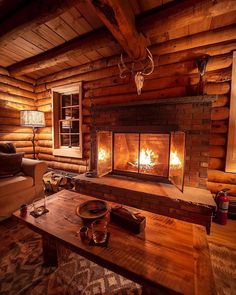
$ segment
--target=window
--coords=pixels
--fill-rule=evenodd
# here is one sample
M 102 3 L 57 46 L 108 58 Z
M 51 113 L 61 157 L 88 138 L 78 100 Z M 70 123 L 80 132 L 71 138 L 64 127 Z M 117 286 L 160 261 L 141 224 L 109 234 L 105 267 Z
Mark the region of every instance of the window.
M 81 130 L 82 122 L 82 98 L 81 83 L 77 83 L 75 84 L 58 87 L 52 89 L 53 101 L 53 155 L 71 157 L 82 157 L 82 134 Z
M 227 154 L 225 171 L 228 172 L 232 172 L 236 173 L 236 51 L 234 52 L 233 53 L 233 62 L 232 71 L 231 88 L 230 109 L 229 125 L 228 138 Z

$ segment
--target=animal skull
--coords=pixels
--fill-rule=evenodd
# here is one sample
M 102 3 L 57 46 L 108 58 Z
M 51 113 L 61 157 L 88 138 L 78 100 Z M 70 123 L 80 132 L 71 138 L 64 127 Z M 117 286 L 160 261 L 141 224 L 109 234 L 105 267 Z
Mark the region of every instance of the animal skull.
M 144 77 L 142 73 L 142 71 L 141 73 L 140 71 L 136 73 L 135 76 L 135 83 L 137 88 L 137 92 L 139 96 L 141 94 L 141 90 L 143 86 L 144 82 Z
M 143 86 L 144 82 L 144 76 L 147 76 L 151 74 L 154 70 L 154 64 L 153 57 L 149 49 L 147 47 L 146 49 L 147 53 L 147 57 L 146 61 L 147 65 L 145 65 L 145 60 L 144 62 L 140 61 L 133 61 L 131 67 L 132 68 L 127 67 L 123 59 L 122 53 L 121 56 L 120 64 L 119 62 L 118 65 L 120 72 L 120 78 L 122 78 L 122 79 L 128 76 L 129 74 L 134 75 L 135 84 L 136 84 L 138 96 L 139 95 L 141 94 L 141 90 Z M 135 69 L 135 64 L 138 64 L 140 69 L 140 63 L 142 68 L 141 72 L 140 70 L 136 72 Z

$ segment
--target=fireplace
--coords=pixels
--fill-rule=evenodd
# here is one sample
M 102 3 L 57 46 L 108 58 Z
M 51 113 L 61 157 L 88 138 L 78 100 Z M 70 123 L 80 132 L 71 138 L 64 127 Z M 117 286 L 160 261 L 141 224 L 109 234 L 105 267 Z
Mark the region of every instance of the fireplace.
M 144 132 L 128 132 L 96 131 L 95 167 L 95 172 L 96 176 L 100 177 L 110 173 L 118 175 L 129 176 L 152 180 L 162 182 L 170 182 L 177 186 L 181 191 L 183 190 L 184 176 L 185 148 L 185 133 L 180 131 L 161 133 L 154 132 L 150 133 Z

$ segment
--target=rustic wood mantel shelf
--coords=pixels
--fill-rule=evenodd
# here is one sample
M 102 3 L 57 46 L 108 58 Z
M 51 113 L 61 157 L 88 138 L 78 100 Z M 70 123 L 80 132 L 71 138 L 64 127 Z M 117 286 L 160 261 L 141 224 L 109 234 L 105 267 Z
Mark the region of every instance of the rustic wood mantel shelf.
M 139 106 L 146 105 L 158 104 L 162 105 L 175 104 L 195 103 L 208 103 L 217 101 L 218 95 L 201 95 L 199 96 L 189 96 L 183 97 L 167 98 L 163 98 L 152 100 L 135 101 L 131 102 L 117 104 L 101 105 L 95 105 L 94 108 L 95 110 L 115 108 L 119 107 L 136 106 L 141 105 Z
M 96 197 L 119 202 L 128 205 L 133 206 L 156 213 L 199 224 L 206 226 L 207 232 L 210 232 L 211 221 L 213 213 L 216 208 L 215 202 L 209 190 L 190 187 L 185 187 L 184 193 L 180 192 L 177 188 L 170 184 L 145 181 L 127 177 L 115 176 L 110 175 L 99 178 L 95 177 L 95 178 L 86 177 L 84 173 L 75 178 L 76 190 L 82 193 L 92 195 Z

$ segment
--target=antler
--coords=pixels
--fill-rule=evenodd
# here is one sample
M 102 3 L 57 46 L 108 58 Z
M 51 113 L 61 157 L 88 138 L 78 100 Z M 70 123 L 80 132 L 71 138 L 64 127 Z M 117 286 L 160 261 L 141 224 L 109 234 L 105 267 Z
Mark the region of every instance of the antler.
M 120 78 L 125 78 L 130 71 L 132 74 L 132 70 L 128 68 L 125 64 L 123 59 L 123 55 L 121 53 L 121 63 L 118 63 L 118 65 L 120 72 Z
M 150 62 L 150 64 L 145 67 L 142 72 L 143 75 L 150 75 L 154 70 L 154 63 L 152 54 L 148 48 L 146 48 L 146 49 L 148 53 L 148 58 Z M 151 67 L 151 69 L 147 72 L 145 71 L 149 68 Z

